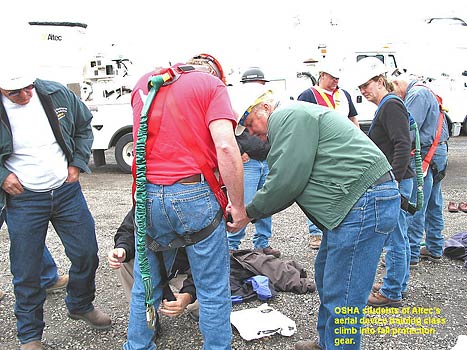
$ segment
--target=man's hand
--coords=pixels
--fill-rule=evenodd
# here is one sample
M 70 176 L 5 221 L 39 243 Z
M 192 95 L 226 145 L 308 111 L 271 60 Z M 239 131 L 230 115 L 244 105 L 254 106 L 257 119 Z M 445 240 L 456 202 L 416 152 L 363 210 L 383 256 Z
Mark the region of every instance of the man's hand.
M 10 195 L 17 195 L 23 192 L 24 190 L 16 175 L 14 173 L 10 173 L 5 179 L 2 185 L 2 189 L 7 193 Z
M 173 293 L 177 301 L 167 301 L 165 298 L 162 302 L 160 309 L 161 313 L 167 316 L 173 317 L 181 315 L 184 311 L 187 306 L 192 302 L 192 296 L 188 293 Z
M 124 261 L 125 261 L 126 256 L 126 252 L 124 248 L 114 248 L 108 252 L 107 257 L 109 265 L 112 269 L 119 269 Z
M 77 167 L 73 166 L 69 166 L 68 169 L 68 176 L 66 180 L 66 182 L 75 182 L 79 181 L 80 169 Z
M 230 213 L 232 217 L 233 221 L 234 222 L 227 222 L 227 231 L 230 232 L 237 232 L 247 225 L 252 219 L 248 217 L 244 206 L 237 208 L 229 203 L 229 204 L 226 209 L 228 213 Z

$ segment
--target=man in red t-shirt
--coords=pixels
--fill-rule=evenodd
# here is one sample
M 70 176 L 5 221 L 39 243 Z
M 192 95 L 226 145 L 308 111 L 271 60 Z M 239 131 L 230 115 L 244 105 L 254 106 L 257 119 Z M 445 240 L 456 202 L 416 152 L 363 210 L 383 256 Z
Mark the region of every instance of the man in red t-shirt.
M 194 152 L 187 142 L 185 133 L 180 130 L 175 118 L 182 118 L 182 126 L 188 130 L 209 168 L 221 177 L 228 192 L 233 221 L 245 214 L 243 188 L 243 165 L 235 137 L 236 117 L 232 109 L 220 65 L 211 55 L 201 54 L 193 59 L 193 69 L 185 72 L 176 64 L 173 68 L 177 76 L 159 89 L 148 113 L 148 126 L 146 146 L 146 234 L 165 248 L 177 237 L 196 233 L 211 224 L 222 209 L 209 185 L 205 180 Z M 231 349 L 231 333 L 230 318 L 231 306 L 229 276 L 229 259 L 225 221 L 220 219 L 220 224 L 205 238 L 195 244 L 186 246 L 186 250 L 196 287 L 200 310 L 199 324 L 204 340 L 204 349 Z M 134 269 L 134 275 L 127 342 L 123 345 L 126 350 L 141 349 L 154 350 L 155 346 L 151 339 L 153 332 L 147 327 L 146 318 L 145 291 L 137 253 Z M 137 140 L 141 113 L 148 94 L 148 78 L 165 70 L 144 74 L 132 91 L 132 105 L 134 113 L 134 139 Z M 154 291 L 154 308 L 159 306 L 162 294 L 160 270 L 156 253 L 146 249 Z M 171 267 L 176 253 L 176 248 L 162 251 L 166 267 Z M 200 68 L 204 63 L 211 69 L 207 72 Z

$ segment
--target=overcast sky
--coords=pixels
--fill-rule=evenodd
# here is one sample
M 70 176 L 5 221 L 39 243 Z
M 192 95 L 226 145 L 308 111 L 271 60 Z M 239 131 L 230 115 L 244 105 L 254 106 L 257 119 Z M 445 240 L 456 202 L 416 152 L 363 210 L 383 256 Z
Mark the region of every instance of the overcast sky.
M 194 54 L 202 52 L 211 53 L 227 66 L 233 65 L 242 67 L 254 65 L 267 66 L 266 60 L 277 66 L 281 62 L 288 66 L 290 60 L 301 61 L 316 54 L 316 43 L 330 36 L 330 21 L 354 35 L 344 42 L 361 44 L 384 36 L 389 32 L 411 36 L 411 28 L 425 18 L 430 17 L 457 16 L 467 20 L 467 7 L 464 1 L 452 0 L 434 1 L 410 0 L 396 0 L 381 2 L 370 0 L 353 1 L 349 0 L 335 0 L 327 3 L 307 0 L 268 1 L 240 0 L 232 1 L 210 0 L 199 1 L 137 0 L 126 1 L 86 0 L 67 1 L 61 0 L 23 1 L 9 1 L 1 6 L 0 23 L 4 39 L 7 35 L 14 39 L 28 21 L 66 21 L 86 23 L 89 46 L 94 45 L 97 50 L 105 51 L 111 44 L 137 61 L 166 65 L 169 60 L 173 62 L 182 61 Z M 22 46 L 19 40 L 9 46 Z

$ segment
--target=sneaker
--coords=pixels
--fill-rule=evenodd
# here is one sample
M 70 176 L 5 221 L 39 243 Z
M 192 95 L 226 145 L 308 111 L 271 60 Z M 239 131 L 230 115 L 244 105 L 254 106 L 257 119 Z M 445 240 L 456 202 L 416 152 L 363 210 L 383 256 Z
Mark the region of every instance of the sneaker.
M 374 307 L 389 306 L 394 307 L 398 307 L 402 306 L 401 300 L 395 300 L 384 297 L 379 291 L 375 292 L 370 293 L 367 304 Z
M 3 299 L 5 295 L 5 294 L 1 289 L 0 292 L 0 301 L 3 300 Z
M 320 235 L 312 235 L 310 238 L 309 243 L 311 248 L 315 250 L 319 249 L 322 240 L 322 236 Z
M 317 342 L 308 340 L 306 341 L 298 341 L 295 345 L 294 349 L 297 350 L 320 350 L 322 349 Z
M 281 254 L 282 253 L 278 250 L 274 249 L 269 246 L 264 248 L 258 248 L 254 250 L 262 253 L 266 255 L 271 255 L 277 258 L 279 258 Z
M 460 202 L 458 206 L 458 210 L 463 211 L 461 212 L 467 213 L 467 203 L 465 202 Z
M 40 340 L 37 340 L 22 344 L 21 343 L 20 350 L 44 350 L 44 348 L 42 345 Z
M 429 260 L 433 262 L 440 262 L 441 258 L 441 256 L 435 256 L 431 254 L 425 246 L 423 246 L 420 250 L 420 258 L 424 258 Z
M 95 307 L 93 310 L 83 314 L 78 314 L 68 313 L 68 317 L 74 320 L 83 320 L 94 329 L 101 330 L 105 330 L 111 328 L 112 322 L 109 316 Z
M 383 283 L 380 282 L 378 283 L 373 284 L 372 291 L 373 292 L 377 292 L 382 288 L 383 284 Z M 408 295 L 408 292 L 406 291 L 401 291 L 402 299 L 406 299 Z
M 69 276 L 68 274 L 64 274 L 66 275 L 59 276 L 57 280 L 54 285 L 53 285 L 49 288 L 46 289 L 46 292 L 49 293 L 53 293 L 61 290 L 65 288 L 66 288 L 67 285 L 69 280 Z

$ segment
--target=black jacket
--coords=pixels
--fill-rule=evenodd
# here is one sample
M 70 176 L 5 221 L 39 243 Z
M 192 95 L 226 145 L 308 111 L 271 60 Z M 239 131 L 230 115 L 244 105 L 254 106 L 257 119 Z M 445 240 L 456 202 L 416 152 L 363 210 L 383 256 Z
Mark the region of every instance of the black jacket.
M 129 212 L 128 212 L 118 229 L 114 237 L 114 241 L 115 243 L 114 248 L 123 248 L 126 252 L 126 256 L 125 263 L 135 258 L 135 251 L 134 218 L 134 206 Z M 179 248 L 177 252 L 175 259 L 169 278 L 178 274 L 187 274 L 188 276 L 184 281 L 180 293 L 188 293 L 191 295 L 193 303 L 196 299 L 196 290 L 190 269 L 189 261 L 184 248 Z
M 260 161 L 264 161 L 266 158 L 270 148 L 269 142 L 263 142 L 259 137 L 249 134 L 247 128 L 242 134 L 236 137 L 237 143 L 240 150 L 240 154 L 247 153 L 250 158 Z

